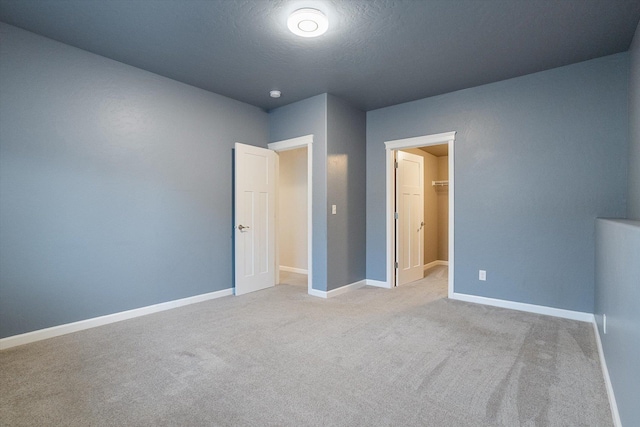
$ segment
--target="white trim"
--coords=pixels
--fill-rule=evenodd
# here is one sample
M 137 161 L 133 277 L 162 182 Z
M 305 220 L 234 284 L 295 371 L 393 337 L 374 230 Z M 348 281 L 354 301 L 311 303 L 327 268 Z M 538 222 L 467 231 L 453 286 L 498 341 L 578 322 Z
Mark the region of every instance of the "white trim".
M 278 152 L 301 148 L 305 147 L 313 143 L 313 134 L 307 135 L 271 143 L 267 143 L 268 149 L 273 150 Z
M 308 290 L 308 294 L 312 296 L 323 298 L 327 299 L 327 292 L 318 290 L 311 288 L 313 289 Z
M 366 286 L 378 287 L 383 288 L 390 289 L 390 288 L 389 284 L 385 281 L 381 281 L 370 279 L 366 279 Z
M 310 290 L 308 295 L 310 295 L 327 299 L 333 297 L 358 289 L 367 285 L 367 280 L 362 280 L 328 291 L 322 291 L 315 289 Z
M 606 363 L 603 349 L 598 327 L 594 316 L 593 324 L 601 366 L 608 398 L 612 415 L 614 427 L 622 427 L 621 421 L 616 400 L 615 397 L 613 388 Z
M 307 263 L 308 267 L 307 273 L 308 293 L 312 296 L 313 284 L 313 277 L 312 273 L 313 259 L 313 255 L 312 251 L 313 245 L 313 158 L 313 143 L 314 135 L 310 134 L 304 136 L 288 139 L 267 144 L 268 148 L 277 152 L 307 147 L 307 211 L 308 215 L 307 220 L 307 253 L 308 259 Z M 277 271 L 278 281 L 279 283 L 279 271 Z M 276 241 L 279 239 L 276 236 Z
M 307 179 L 307 210 L 308 214 L 307 223 L 307 240 L 308 244 L 307 249 L 308 261 L 308 291 L 312 289 L 313 275 L 312 276 L 313 254 L 313 223 L 312 219 L 313 215 L 313 141 L 313 135 L 310 135 L 311 140 L 307 142 L 307 172 L 308 170 Z
M 426 270 L 435 266 L 448 266 L 448 261 L 440 260 L 436 260 L 426 264 L 423 266 L 423 270 L 427 271 Z
M 294 267 L 284 266 L 280 265 L 279 268 L 282 271 L 295 273 L 308 275 L 308 270 Z
M 498 299 L 458 293 L 453 293 L 450 299 L 474 303 L 498 307 L 527 312 L 551 316 L 579 321 L 586 322 L 594 322 L 594 315 L 590 313 L 574 311 L 550 307 Z
M 449 214 L 448 241 L 449 245 L 448 252 L 448 295 L 450 299 L 454 294 L 454 258 L 455 194 L 454 146 L 456 131 L 388 141 L 385 142 L 386 156 L 386 221 L 387 253 L 386 260 L 387 272 L 386 281 L 389 288 L 394 286 L 395 267 L 394 252 L 395 254 L 394 212 L 394 173 L 395 150 L 403 148 L 413 148 L 448 143 L 448 155 L 449 169 L 448 173 L 449 187 Z
M 455 139 L 456 131 L 422 136 L 389 141 L 385 141 L 385 148 L 389 150 L 393 150 L 409 148 L 414 148 L 453 142 Z
M 275 274 L 274 286 L 280 283 L 280 262 L 280 252 L 279 229 L 280 207 L 280 202 L 279 204 L 280 196 L 280 157 L 276 152 L 275 161 L 275 211 L 274 244 L 275 249 L 273 258 Z
M 455 151 L 454 149 L 455 133 L 454 131 L 452 137 L 448 142 L 448 176 L 449 180 L 448 201 L 448 223 L 449 227 L 448 232 L 448 296 L 452 296 L 454 292 L 454 244 L 455 208 L 454 204 L 455 200 L 455 180 L 454 167 Z
M 396 244 L 395 240 L 394 223 L 395 219 L 394 200 L 394 195 L 395 181 L 394 177 L 395 161 L 395 153 L 393 150 L 386 148 L 386 169 L 387 173 L 386 182 L 386 191 L 387 201 L 386 205 L 387 245 L 387 254 L 386 258 L 387 274 L 386 279 L 389 289 L 395 286 L 395 261 L 394 257 Z
M 59 336 L 129 319 L 193 304 L 223 297 L 233 295 L 233 288 L 229 288 L 223 290 L 194 296 L 147 306 L 70 323 L 47 328 L 8 337 L 0 339 L 0 350 Z

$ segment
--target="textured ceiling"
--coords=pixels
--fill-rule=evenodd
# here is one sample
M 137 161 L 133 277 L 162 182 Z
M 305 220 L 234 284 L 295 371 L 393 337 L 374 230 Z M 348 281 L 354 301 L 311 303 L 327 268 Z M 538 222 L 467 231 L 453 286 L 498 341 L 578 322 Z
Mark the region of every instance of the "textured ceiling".
M 327 0 L 323 1 L 283 0 L 0 0 L 0 20 L 85 50 L 260 107 L 267 110 L 325 92 L 344 98 L 363 110 L 369 110 L 514 77 L 628 50 L 640 16 L 640 0 Z M 325 12 L 330 21 L 329 31 L 321 38 L 307 39 L 294 36 L 285 28 L 288 13 L 302 7 L 315 7 Z M 275 100 L 267 96 L 270 89 L 281 89 L 283 97 Z

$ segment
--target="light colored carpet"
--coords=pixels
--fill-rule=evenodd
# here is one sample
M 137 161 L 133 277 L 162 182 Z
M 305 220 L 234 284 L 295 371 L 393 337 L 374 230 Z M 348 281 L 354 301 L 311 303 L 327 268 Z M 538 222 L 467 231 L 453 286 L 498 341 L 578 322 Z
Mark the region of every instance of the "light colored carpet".
M 281 269 L 280 274 L 280 284 L 285 285 L 294 286 L 298 286 L 302 287 L 306 293 L 307 284 L 308 286 L 307 279 L 307 274 L 301 274 L 283 271 Z
M 380 426 L 607 426 L 612 424 L 593 331 L 590 324 L 447 300 L 445 268 L 433 268 L 425 279 L 393 290 L 366 287 L 328 300 L 308 296 L 300 285 L 285 285 L 238 297 L 226 297 L 6 350 L 0 353 L 0 424 L 8 426 L 164 426 Z

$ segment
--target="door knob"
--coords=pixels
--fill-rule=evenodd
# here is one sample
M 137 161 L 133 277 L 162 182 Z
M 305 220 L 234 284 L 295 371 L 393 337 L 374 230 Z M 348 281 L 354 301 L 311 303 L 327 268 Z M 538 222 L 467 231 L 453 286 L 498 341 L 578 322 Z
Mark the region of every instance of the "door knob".
M 242 231 L 245 229 L 250 229 L 250 227 L 248 226 L 239 225 L 238 228 L 241 232 Z

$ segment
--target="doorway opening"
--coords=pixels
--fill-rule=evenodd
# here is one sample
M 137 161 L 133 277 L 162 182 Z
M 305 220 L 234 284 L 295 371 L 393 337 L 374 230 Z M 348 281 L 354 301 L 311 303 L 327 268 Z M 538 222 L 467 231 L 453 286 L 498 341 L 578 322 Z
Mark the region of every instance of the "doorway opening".
M 268 144 L 268 148 L 277 152 L 279 158 L 277 168 L 278 182 L 276 192 L 277 203 L 276 208 L 276 284 L 287 284 L 301 287 L 306 286 L 307 293 L 311 293 L 312 285 L 312 151 L 313 134 L 301 137 L 285 140 Z
M 279 264 L 279 280 L 276 284 L 283 284 L 306 287 L 308 274 L 307 237 L 307 147 L 301 147 L 279 153 L 279 161 L 278 166 L 279 172 L 277 195 L 278 200 L 276 225 L 277 229 L 278 241 L 277 247 Z
M 455 131 L 441 134 L 429 135 L 385 142 L 386 154 L 387 190 L 387 287 L 391 288 L 407 283 L 422 279 L 426 270 L 431 275 L 441 276 L 447 272 L 447 296 L 452 297 L 454 286 L 454 151 Z

